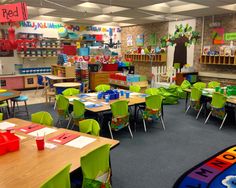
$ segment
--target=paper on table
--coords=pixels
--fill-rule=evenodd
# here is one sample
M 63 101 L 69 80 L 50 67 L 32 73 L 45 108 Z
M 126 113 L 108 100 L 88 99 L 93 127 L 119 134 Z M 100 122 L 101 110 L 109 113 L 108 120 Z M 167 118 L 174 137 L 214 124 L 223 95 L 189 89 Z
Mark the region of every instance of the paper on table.
M 100 102 L 105 105 L 109 105 L 109 103 L 105 102 Z
M 58 131 L 57 130 L 50 128 L 46 127 L 41 129 L 40 129 L 36 131 L 34 131 L 28 134 L 29 135 L 34 136 L 38 136 L 39 135 L 40 136 L 47 135 L 51 133 Z
M 96 103 L 90 102 L 84 102 L 84 105 L 87 106 L 94 105 Z
M 98 101 L 94 98 L 89 98 L 90 101 Z
M 73 147 L 80 148 L 80 149 L 93 142 L 97 139 L 89 137 L 81 136 L 77 138 L 65 144 L 65 145 Z
M 129 94 L 132 96 L 140 95 L 140 93 L 133 92 Z
M 86 94 L 90 97 L 97 97 L 97 93 L 88 93 Z
M 55 144 L 49 143 L 46 142 L 45 144 L 45 148 L 52 149 L 56 148 L 57 146 Z
M 6 130 L 8 128 L 15 127 L 15 124 L 7 122 L 1 122 L 0 125 L 0 129 L 2 130 Z
M 15 134 L 16 136 L 20 138 L 20 140 L 23 140 L 27 138 L 24 136 L 20 136 L 22 135 Z

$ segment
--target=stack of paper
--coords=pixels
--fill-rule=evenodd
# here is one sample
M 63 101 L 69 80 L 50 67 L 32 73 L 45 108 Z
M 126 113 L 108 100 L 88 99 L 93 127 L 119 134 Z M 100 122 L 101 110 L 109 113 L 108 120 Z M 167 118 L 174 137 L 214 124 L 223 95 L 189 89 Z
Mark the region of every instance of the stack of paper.
M 36 131 L 30 133 L 27 135 L 36 136 L 42 136 L 50 134 L 57 131 L 56 129 L 46 127 L 41 129 L 40 129 Z
M 89 137 L 81 136 L 77 138 L 65 144 L 65 145 L 73 147 L 80 148 L 80 149 L 93 142 L 97 139 Z
M 1 122 L 0 125 L 0 130 L 5 130 L 9 128 L 15 127 L 15 124 L 7 122 Z

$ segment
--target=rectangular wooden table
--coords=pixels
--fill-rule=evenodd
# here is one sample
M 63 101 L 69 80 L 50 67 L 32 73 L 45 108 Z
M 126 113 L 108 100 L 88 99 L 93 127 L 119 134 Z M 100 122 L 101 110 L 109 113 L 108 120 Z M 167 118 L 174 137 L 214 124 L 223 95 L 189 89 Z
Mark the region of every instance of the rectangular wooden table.
M 64 167 L 67 164 L 71 163 L 72 165 L 70 171 L 71 172 L 80 167 L 80 158 L 95 149 L 105 144 L 110 144 L 112 148 L 118 145 L 119 141 L 106 138 L 102 137 L 97 137 L 90 135 L 78 132 L 65 129 L 56 129 L 57 131 L 46 136 L 46 140 L 50 138 L 65 132 L 70 132 L 77 135 L 82 136 L 91 137 L 97 140 L 86 146 L 81 149 L 64 145 L 57 144 L 56 143 L 57 147 L 53 149 L 49 149 L 45 148 L 45 150 L 39 151 L 37 149 L 34 137 L 27 135 L 26 134 L 27 140 L 21 142 L 20 149 L 19 151 L 8 153 L 4 155 L 0 156 L 0 188 L 25 188 L 30 187 L 34 188 L 38 187 L 49 178 Z M 14 123 L 17 125 L 16 127 L 26 126 L 31 124 L 31 122 L 15 118 L 5 120 L 8 122 Z

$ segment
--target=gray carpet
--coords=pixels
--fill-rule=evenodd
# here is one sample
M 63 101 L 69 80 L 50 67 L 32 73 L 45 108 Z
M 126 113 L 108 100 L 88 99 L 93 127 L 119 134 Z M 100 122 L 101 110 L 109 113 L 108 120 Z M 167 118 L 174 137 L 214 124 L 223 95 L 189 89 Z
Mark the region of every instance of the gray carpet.
M 198 120 L 195 119 L 196 113 L 192 110 L 189 111 L 188 115 L 184 116 L 184 101 L 182 101 L 177 105 L 164 106 L 164 119 L 166 127 L 165 132 L 162 128 L 160 122 L 148 124 L 147 129 L 148 129 L 147 133 L 144 132 L 141 120 L 139 121 L 136 132 L 133 129 L 134 139 L 131 139 L 127 128 L 114 134 L 115 139 L 119 139 L 121 144 L 111 151 L 111 158 L 113 174 L 113 188 L 171 188 L 178 177 L 187 170 L 225 148 L 232 145 L 236 144 L 236 124 L 234 121 L 234 113 L 230 116 L 222 130 L 219 132 L 220 121 L 213 118 L 210 119 L 207 125 L 203 125 L 205 118 L 204 114 L 201 114 Z M 37 105 L 30 105 L 29 109 L 31 113 L 42 110 L 48 110 L 56 119 L 56 115 L 52 107 L 44 104 Z M 104 133 L 108 135 L 107 131 Z

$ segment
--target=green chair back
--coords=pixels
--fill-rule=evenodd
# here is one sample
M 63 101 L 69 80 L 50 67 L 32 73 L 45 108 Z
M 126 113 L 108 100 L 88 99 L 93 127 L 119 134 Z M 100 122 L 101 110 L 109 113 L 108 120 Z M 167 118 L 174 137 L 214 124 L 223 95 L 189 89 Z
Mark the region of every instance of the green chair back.
M 69 100 L 65 97 L 63 95 L 59 94 L 57 98 L 55 99 L 57 99 L 56 104 L 56 108 L 59 115 L 60 116 L 64 116 L 65 118 L 68 114 Z
M 0 121 L 4 120 L 3 119 L 3 113 L 0 113 Z
M 101 84 L 97 86 L 96 86 L 95 90 L 98 92 L 105 92 L 109 90 L 110 90 L 111 86 L 110 88 L 110 85 L 105 84 Z
M 195 82 L 197 83 L 193 84 L 193 88 L 194 87 L 201 90 L 205 88 L 206 88 L 206 83 L 202 82 Z
M 90 134 L 95 136 L 99 136 L 100 131 L 100 127 L 98 122 L 96 120 L 92 119 L 85 119 L 87 120 L 83 120 L 79 122 L 79 126 L 80 132 L 86 133 L 90 133 Z
M 97 177 L 102 175 L 109 171 L 110 168 L 109 163 L 110 145 L 106 144 L 94 150 L 81 158 L 81 167 L 83 175 L 83 188 L 87 188 L 85 184 L 85 179 L 88 179 L 95 180 Z
M 158 95 L 159 93 L 158 89 L 156 88 L 149 88 L 145 90 L 145 94 L 152 95 Z
M 225 106 L 227 98 L 226 99 L 226 95 L 225 97 L 224 95 L 217 92 L 215 92 L 214 94 L 213 92 L 211 106 L 215 108 L 223 108 Z
M 48 126 L 53 126 L 53 119 L 50 113 L 49 113 L 45 111 L 39 111 L 41 112 L 37 112 L 31 115 L 31 121 L 35 123 L 37 123 Z
M 76 117 L 81 118 L 79 117 L 84 116 L 85 110 L 85 106 L 83 102 L 82 104 L 82 102 L 78 100 L 74 100 L 73 103 L 73 114 L 76 119 Z
M 70 177 L 69 173 L 71 165 L 70 163 L 69 165 L 67 165 L 60 171 L 44 183 L 39 187 L 41 188 L 71 188 L 70 181 Z
M 111 103 L 111 110 L 114 117 L 121 116 L 127 116 L 129 114 L 128 109 L 128 101 L 124 100 L 119 100 L 121 101 L 117 101 L 113 103 Z
M 193 87 L 192 86 L 191 91 L 190 100 L 193 101 L 200 101 L 201 95 L 202 95 L 202 91 L 200 89 Z
M 162 104 L 163 98 L 161 95 L 152 95 L 147 97 L 146 98 L 146 107 L 150 109 L 160 109 L 162 108 Z
M 130 91 L 133 92 L 140 92 L 141 88 L 140 86 L 136 85 L 131 85 L 129 88 Z
M 180 86 L 182 90 L 187 89 L 191 87 L 191 83 L 187 80 L 184 80 L 181 85 L 182 86 Z
M 73 88 L 69 88 L 65 90 L 61 93 L 65 96 L 74 96 L 79 94 L 80 92 L 80 90 L 78 89 Z
M 220 83 L 215 81 L 212 81 L 208 83 L 208 88 L 214 88 L 220 86 Z

